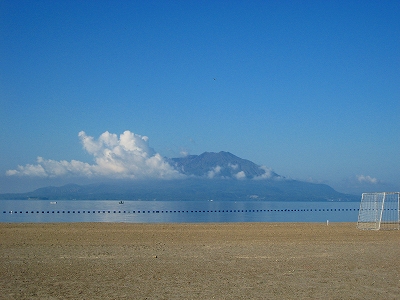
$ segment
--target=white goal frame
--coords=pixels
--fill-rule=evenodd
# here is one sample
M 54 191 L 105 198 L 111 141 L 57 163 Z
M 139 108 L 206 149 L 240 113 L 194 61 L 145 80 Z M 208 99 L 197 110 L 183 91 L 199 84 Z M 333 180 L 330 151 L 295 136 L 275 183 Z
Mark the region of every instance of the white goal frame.
M 399 221 L 400 215 L 399 205 L 400 203 L 400 192 L 380 192 L 378 193 L 363 193 L 362 195 L 358 217 L 357 228 L 364 230 L 400 230 L 400 225 Z

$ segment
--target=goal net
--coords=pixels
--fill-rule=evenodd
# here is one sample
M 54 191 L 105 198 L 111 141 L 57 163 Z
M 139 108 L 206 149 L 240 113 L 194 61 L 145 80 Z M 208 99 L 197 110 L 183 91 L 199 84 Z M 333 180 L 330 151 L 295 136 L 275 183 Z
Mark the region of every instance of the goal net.
M 399 229 L 399 206 L 400 192 L 381 192 L 379 193 L 363 193 L 360 205 L 359 213 L 358 217 L 357 228 L 367 230 L 392 230 Z

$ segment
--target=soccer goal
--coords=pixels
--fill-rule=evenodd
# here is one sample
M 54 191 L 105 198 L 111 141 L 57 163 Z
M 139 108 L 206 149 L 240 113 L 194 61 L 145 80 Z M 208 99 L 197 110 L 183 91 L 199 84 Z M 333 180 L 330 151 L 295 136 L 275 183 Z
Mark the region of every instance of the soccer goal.
M 399 219 L 400 213 L 399 208 L 400 192 L 381 192 L 379 193 L 363 193 L 362 195 L 358 217 L 357 228 L 365 230 L 399 230 Z

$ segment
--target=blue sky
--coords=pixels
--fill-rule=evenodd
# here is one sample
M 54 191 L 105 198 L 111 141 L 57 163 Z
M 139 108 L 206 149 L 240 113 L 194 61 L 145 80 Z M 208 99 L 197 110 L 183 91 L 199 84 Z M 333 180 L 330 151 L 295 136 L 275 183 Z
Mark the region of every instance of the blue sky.
M 108 137 L 121 147 L 120 135 L 129 130 L 129 143 L 144 142 L 145 154 L 175 157 L 185 154 L 226 151 L 272 169 L 284 177 L 329 184 L 339 191 L 357 193 L 363 191 L 400 190 L 399 130 L 400 122 L 400 1 L 53 1 L 0 1 L 0 107 L 0 192 L 27 191 L 42 185 L 59 184 L 85 178 L 84 174 L 46 173 L 21 175 L 22 170 L 40 166 L 39 157 L 46 163 L 60 166 L 61 161 L 93 165 L 98 157 L 81 137 L 89 137 L 98 146 L 100 135 L 110 132 Z

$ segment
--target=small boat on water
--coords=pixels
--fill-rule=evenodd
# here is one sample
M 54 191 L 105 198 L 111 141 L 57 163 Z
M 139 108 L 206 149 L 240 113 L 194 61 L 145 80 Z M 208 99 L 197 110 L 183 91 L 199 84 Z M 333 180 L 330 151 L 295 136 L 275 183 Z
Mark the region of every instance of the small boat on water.
M 119 201 L 119 204 L 124 204 L 124 201 Z
M 51 201 L 50 204 L 57 204 L 57 202 L 55 201 Z

